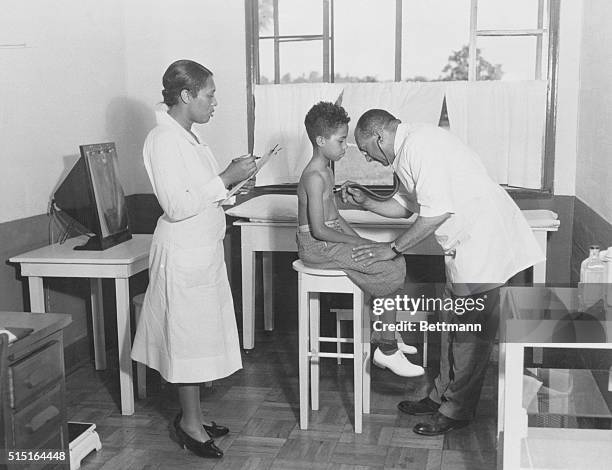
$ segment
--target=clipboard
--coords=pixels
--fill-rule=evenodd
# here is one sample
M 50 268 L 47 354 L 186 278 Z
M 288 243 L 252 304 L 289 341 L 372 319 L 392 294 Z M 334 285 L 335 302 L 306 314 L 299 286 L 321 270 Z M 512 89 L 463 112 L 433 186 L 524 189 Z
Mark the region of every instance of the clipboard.
M 237 194 L 241 189 L 250 179 L 254 178 L 273 156 L 275 156 L 281 149 L 277 143 L 273 148 L 262 157 L 256 160 L 255 164 L 257 168 L 255 172 L 251 177 L 244 180 L 234 186 L 228 193 L 225 199 L 219 203 L 219 206 L 226 204 L 230 198 Z

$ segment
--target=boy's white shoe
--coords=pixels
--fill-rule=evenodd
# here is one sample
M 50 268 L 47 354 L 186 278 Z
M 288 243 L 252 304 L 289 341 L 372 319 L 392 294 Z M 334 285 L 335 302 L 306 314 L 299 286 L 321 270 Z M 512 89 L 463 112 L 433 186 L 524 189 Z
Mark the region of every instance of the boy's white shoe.
M 405 343 L 398 341 L 397 346 L 400 352 L 404 354 L 408 354 L 412 355 L 417 353 L 417 348 L 414 346 L 405 344 Z
M 405 344 L 401 335 L 398 331 L 397 333 L 396 331 L 395 336 L 397 342 L 397 346 L 400 351 L 405 354 L 416 354 L 417 352 L 417 348 L 413 346 Z
M 385 355 L 378 347 L 373 354 L 373 364 L 383 369 L 389 369 L 398 376 L 407 377 L 415 377 L 423 375 L 425 372 L 423 368 L 410 362 L 400 350 L 391 355 Z

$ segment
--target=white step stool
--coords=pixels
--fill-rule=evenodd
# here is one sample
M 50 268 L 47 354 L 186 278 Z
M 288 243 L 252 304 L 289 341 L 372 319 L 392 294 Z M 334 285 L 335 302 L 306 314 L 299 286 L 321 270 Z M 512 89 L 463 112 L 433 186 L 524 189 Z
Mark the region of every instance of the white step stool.
M 72 422 L 68 422 L 69 445 L 70 461 L 70 470 L 76 470 L 80 468 L 82 459 L 94 450 L 99 451 L 102 447 L 99 436 L 95 430 L 97 426 L 92 423 Z

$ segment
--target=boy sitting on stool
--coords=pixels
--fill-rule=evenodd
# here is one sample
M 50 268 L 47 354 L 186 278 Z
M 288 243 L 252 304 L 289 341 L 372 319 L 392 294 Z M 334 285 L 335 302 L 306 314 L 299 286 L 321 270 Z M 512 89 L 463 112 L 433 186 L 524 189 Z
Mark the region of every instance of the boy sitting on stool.
M 313 156 L 302 173 L 297 190 L 298 198 L 298 230 L 297 234 L 298 254 L 305 265 L 316 268 L 343 270 L 352 281 L 370 296 L 379 297 L 395 295 L 404 285 L 406 269 L 404 257 L 399 256 L 391 260 L 379 261 L 367 266 L 352 260 L 352 247 L 371 242 L 359 236 L 340 215 L 333 196 L 334 176 L 329 166 L 330 161 L 339 161 L 345 154 L 347 146 L 348 124 L 350 119 L 343 107 L 327 102 L 320 102 L 312 107 L 305 118 L 306 131 L 313 146 Z M 400 376 L 411 377 L 425 374 L 423 368 L 410 362 L 399 348 L 394 332 L 386 329 L 382 332 L 380 343 L 373 356 L 374 365 L 388 369 Z M 391 324 L 396 322 L 396 310 L 383 312 L 381 319 L 384 324 Z M 400 343 L 406 348 L 414 349 Z

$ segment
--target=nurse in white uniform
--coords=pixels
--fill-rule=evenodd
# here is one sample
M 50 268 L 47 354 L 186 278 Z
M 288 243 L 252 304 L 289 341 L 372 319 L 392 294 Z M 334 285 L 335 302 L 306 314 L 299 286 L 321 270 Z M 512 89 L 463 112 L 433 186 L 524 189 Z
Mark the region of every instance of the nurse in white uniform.
M 378 201 L 368 197 L 366 193 L 345 183 L 342 194 L 344 199 L 377 213 L 391 217 L 405 217 L 418 212 L 416 222 L 393 242 L 364 245 L 354 249 L 353 259 L 367 264 L 382 259 L 392 259 L 432 234 L 445 253 L 447 295 L 456 305 L 473 305 L 471 311 L 455 308 L 455 312 L 441 312 L 442 322 L 468 325 L 480 324 L 483 332 L 443 332 L 439 375 L 429 396 L 417 402 L 404 401 L 399 404 L 400 411 L 415 415 L 432 415 L 428 422 L 416 424 L 414 432 L 425 435 L 439 435 L 468 424 L 474 417 L 499 320 L 499 288 L 515 274 L 544 260 L 544 255 L 521 212 L 509 195 L 489 177 L 477 155 L 458 138 L 444 129 L 429 124 L 404 124 L 384 110 L 374 109 L 363 114 L 356 125 L 355 138 L 358 146 L 367 159 L 392 167 L 408 193 L 390 200 Z
M 224 261 L 223 239 L 225 235 L 225 215 L 218 202 L 226 198 L 228 187 L 253 175 L 256 169 L 253 157 L 234 159 L 225 170 L 221 171 L 209 147 L 192 131 L 192 124 L 208 123 L 217 104 L 212 73 L 200 64 L 186 59 L 170 64 L 163 77 L 164 107 L 157 112 L 157 125 L 146 138 L 143 151 L 145 167 L 158 200 L 164 212 L 159 219 L 154 233 L 149 260 L 150 278 L 131 354 L 133 359 L 157 370 L 166 381 L 177 383 L 181 410 L 174 421 L 177 436 L 181 444 L 202 457 L 220 458 L 223 454 L 211 438 L 222 436 L 228 432 L 227 428 L 204 420 L 201 409 L 199 383 L 229 376 L 242 367 L 234 307 Z

